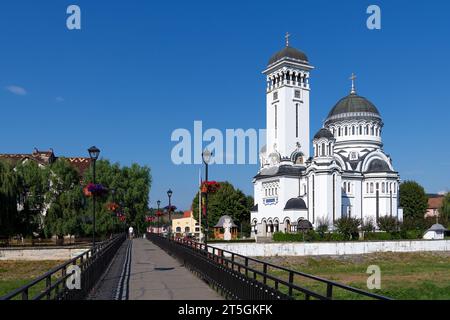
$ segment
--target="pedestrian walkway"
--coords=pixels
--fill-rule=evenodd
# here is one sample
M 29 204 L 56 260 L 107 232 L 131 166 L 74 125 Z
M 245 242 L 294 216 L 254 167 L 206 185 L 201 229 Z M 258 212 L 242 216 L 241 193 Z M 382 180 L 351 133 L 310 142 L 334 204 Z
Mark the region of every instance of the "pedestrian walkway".
M 109 299 L 123 300 L 127 299 L 132 300 L 218 300 L 223 298 L 212 289 L 203 281 L 197 277 L 188 270 L 178 261 L 150 241 L 145 239 L 135 239 L 132 241 L 126 241 L 119 251 L 106 274 L 89 298 L 91 299 L 111 300 Z

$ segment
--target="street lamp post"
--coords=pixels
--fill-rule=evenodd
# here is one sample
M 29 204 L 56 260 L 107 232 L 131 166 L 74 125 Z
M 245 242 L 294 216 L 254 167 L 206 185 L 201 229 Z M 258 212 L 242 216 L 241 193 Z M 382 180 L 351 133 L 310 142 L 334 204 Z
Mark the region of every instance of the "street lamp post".
M 89 154 L 93 167 L 93 182 L 95 185 L 96 181 L 96 162 L 99 156 L 100 152 L 100 150 L 96 147 L 94 146 L 88 149 Z M 92 196 L 93 200 L 93 241 L 92 239 L 93 244 L 93 248 L 95 248 L 95 233 L 96 225 L 95 226 L 96 219 L 95 221 L 96 213 L 95 214 L 96 206 L 96 196 L 94 192 Z
M 170 188 L 167 192 L 167 193 L 169 200 L 169 229 L 168 231 L 169 239 L 171 239 L 172 227 L 171 212 L 172 208 L 171 203 L 171 199 L 173 192 Z
M 208 217 L 208 189 L 206 189 L 205 196 L 205 239 L 204 244 L 205 242 L 205 247 L 207 247 L 208 237 L 209 232 Z M 212 152 L 207 149 L 206 148 L 202 154 L 203 161 L 205 165 L 205 182 L 208 183 L 208 167 L 212 157 Z
M 157 202 L 157 215 L 158 222 L 157 224 L 158 228 L 157 230 L 159 231 L 157 232 L 159 236 L 160 232 L 160 206 L 161 202 L 159 199 Z

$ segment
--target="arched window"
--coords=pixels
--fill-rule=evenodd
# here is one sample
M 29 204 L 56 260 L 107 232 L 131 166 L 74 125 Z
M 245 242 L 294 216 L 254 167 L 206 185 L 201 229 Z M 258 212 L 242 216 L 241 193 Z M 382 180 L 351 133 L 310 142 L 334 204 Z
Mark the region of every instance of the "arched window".
M 328 154 L 330 157 L 332 153 L 331 150 L 331 143 L 329 143 L 328 146 Z
M 365 129 L 365 134 L 368 135 L 369 133 L 369 125 L 367 125 Z
M 314 147 L 315 151 L 314 149 L 315 153 L 315 157 L 319 156 L 318 155 L 318 146 L 319 145 L 315 144 L 315 149 Z
M 373 183 L 370 183 L 370 193 L 373 193 L 374 192 L 374 188 L 372 187 L 374 187 Z
M 348 129 L 346 125 L 345 130 L 345 136 L 349 135 L 348 134 Z
M 353 126 L 352 129 L 352 135 L 355 135 L 355 126 Z
M 371 130 L 371 135 L 374 135 L 374 128 L 372 125 Z
M 351 191 L 351 184 L 349 181 L 348 186 L 348 193 L 352 192 Z
M 344 192 L 346 192 L 346 182 L 344 182 L 343 185 Z
M 363 129 L 361 124 L 359 127 L 359 135 L 362 135 L 363 133 Z
M 326 154 L 325 143 L 322 143 L 322 156 L 325 156 Z
M 369 183 L 366 183 L 366 193 L 369 193 Z
M 382 193 L 385 193 L 385 184 L 383 181 L 382 186 Z
M 379 183 L 376 183 L 376 191 L 379 191 Z

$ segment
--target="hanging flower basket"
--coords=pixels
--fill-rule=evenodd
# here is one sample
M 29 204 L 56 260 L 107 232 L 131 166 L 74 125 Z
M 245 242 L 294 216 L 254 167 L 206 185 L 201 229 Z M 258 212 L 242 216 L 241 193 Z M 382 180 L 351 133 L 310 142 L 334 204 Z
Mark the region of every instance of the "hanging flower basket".
M 204 181 L 201 185 L 201 187 L 200 188 L 202 193 L 213 193 L 217 192 L 220 188 L 220 184 L 218 182 L 214 181 Z
M 99 184 L 89 183 L 83 190 L 85 196 L 90 197 L 93 195 L 100 197 L 106 194 L 107 194 L 107 190 L 103 185 Z
M 158 216 L 158 217 L 163 215 L 163 212 L 159 210 L 156 212 L 156 216 Z
M 109 202 L 106 206 L 108 211 L 112 212 L 116 212 L 119 208 L 119 205 L 117 203 L 111 202 L 110 204 Z

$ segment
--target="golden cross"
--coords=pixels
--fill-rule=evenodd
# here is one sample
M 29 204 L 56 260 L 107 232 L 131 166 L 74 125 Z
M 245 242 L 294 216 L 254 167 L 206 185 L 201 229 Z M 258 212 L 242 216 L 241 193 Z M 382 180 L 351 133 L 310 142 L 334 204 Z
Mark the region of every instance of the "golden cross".
M 289 32 L 286 32 L 285 38 L 286 40 L 286 47 L 290 46 L 289 45 L 289 39 L 290 35 Z
M 357 77 L 356 76 L 353 72 L 350 78 L 351 82 L 352 80 L 352 85 L 351 94 L 356 94 L 355 85 L 355 81 Z

